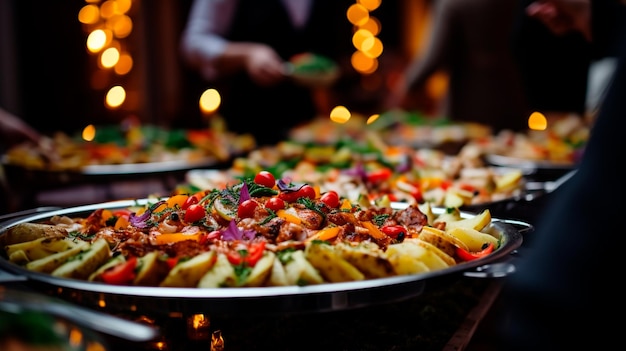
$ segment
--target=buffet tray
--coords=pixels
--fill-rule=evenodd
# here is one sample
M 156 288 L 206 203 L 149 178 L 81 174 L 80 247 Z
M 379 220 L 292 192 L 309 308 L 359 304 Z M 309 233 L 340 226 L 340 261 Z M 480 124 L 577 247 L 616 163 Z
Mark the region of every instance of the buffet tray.
M 176 288 L 133 286 L 119 286 L 58 277 L 31 271 L 10 262 L 4 258 L 0 258 L 0 269 L 37 289 L 94 309 L 106 308 L 108 312 L 127 313 L 139 312 L 150 315 L 210 313 L 296 313 L 341 310 L 407 299 L 418 296 L 424 291 L 426 284 L 439 279 L 465 275 L 490 278 L 508 275 L 515 268 L 506 262 L 521 244 L 524 236 L 518 221 L 509 222 L 503 219 L 492 218 L 492 224 L 501 236 L 501 246 L 491 254 L 483 258 L 458 264 L 445 269 L 419 274 L 397 276 L 359 281 L 300 286 L 221 288 Z M 44 221 L 55 215 L 78 217 L 85 216 L 98 209 L 114 209 L 146 204 L 149 199 L 116 201 L 69 208 L 31 215 L 8 221 L 0 225 L 0 235 L 19 223 Z M 434 208 L 435 214 L 441 214 L 446 209 Z M 474 215 L 462 212 L 463 219 Z M 400 208 L 407 205 L 398 203 L 393 206 Z M 521 227 L 532 228 L 529 224 L 523 223 Z

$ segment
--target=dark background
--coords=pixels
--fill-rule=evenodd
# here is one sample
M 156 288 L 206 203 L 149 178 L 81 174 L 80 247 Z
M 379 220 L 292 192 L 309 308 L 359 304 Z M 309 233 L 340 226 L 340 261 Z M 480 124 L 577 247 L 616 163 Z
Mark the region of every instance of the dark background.
M 160 0 L 134 1 L 130 15 L 134 24 L 132 34 L 125 40 L 134 59 L 133 71 L 122 77 L 111 75 L 107 88 L 94 88 L 91 82 L 92 73 L 97 70 L 95 56 L 88 53 L 85 44 L 87 35 L 77 17 L 80 9 L 88 3 L 79 0 L 30 2 L 15 0 L 2 0 L 0 4 L 0 106 L 19 116 L 43 132 L 50 133 L 57 131 L 76 132 L 91 123 L 98 124 L 117 123 L 128 116 L 136 116 L 143 122 L 167 126 L 196 127 L 202 120 L 197 103 L 200 93 L 211 86 L 182 64 L 178 49 L 178 43 L 192 1 Z M 386 46 L 381 60 L 391 58 L 401 41 L 399 13 L 400 1 L 387 1 L 371 14 L 381 20 L 383 31 L 378 35 Z M 135 98 L 134 107 L 112 111 L 104 107 L 104 94 L 109 86 L 121 83 Z M 345 96 L 357 108 L 373 98 L 366 92 L 360 93 L 359 81 L 350 91 L 345 91 Z

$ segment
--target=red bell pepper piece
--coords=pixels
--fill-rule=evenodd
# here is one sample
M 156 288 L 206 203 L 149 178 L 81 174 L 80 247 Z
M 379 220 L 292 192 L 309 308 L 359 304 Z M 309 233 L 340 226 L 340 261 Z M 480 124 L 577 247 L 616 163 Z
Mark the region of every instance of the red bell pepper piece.
M 461 260 L 465 261 L 469 261 L 484 257 L 488 255 L 492 252 L 493 252 L 495 247 L 493 243 L 489 243 L 488 245 L 484 247 L 481 251 L 475 252 L 470 252 L 462 248 L 458 247 L 456 247 L 456 254 Z

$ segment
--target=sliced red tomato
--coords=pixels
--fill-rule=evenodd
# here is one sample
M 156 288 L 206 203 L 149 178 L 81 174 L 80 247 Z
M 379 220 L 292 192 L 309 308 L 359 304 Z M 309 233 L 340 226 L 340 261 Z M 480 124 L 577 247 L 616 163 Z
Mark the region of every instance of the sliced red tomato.
M 239 265 L 243 263 L 243 258 L 241 254 L 237 251 L 231 250 L 226 253 L 227 258 L 229 262 L 233 265 Z
M 109 284 L 118 285 L 130 284 L 135 277 L 135 269 L 137 265 L 137 258 L 133 256 L 126 261 L 111 268 L 102 273 L 101 277 L 104 282 Z
M 266 241 L 261 241 L 260 242 L 256 242 L 251 244 L 248 250 L 248 254 L 245 258 L 245 261 L 249 266 L 254 267 L 263 255 L 265 248 Z
M 179 260 L 178 257 L 177 257 L 166 258 L 166 262 L 170 270 L 174 268 L 178 263 Z
M 227 252 L 226 255 L 229 261 L 233 265 L 238 265 L 245 264 L 250 267 L 254 267 L 263 255 L 265 248 L 266 241 L 259 241 L 261 242 L 250 243 L 245 251 L 244 250 L 238 251 L 232 250 Z

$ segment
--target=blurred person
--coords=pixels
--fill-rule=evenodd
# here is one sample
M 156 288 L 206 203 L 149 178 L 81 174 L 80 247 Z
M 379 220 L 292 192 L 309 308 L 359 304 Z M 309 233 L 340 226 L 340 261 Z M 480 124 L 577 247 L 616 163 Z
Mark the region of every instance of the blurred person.
M 2 146 L 4 151 L 16 144 L 25 141 L 30 141 L 36 144 L 38 144 L 42 136 L 36 129 L 12 113 L 0 107 L 0 133 L 3 137 Z
M 588 104 L 589 93 L 594 94 L 590 75 L 596 63 L 602 59 L 615 55 L 613 48 L 606 43 L 611 41 L 612 32 L 607 30 L 604 36 L 589 40 L 588 33 L 570 29 L 574 25 L 578 26 L 587 19 L 578 16 L 577 23 L 568 23 L 548 5 L 534 0 L 521 0 L 514 35 L 515 59 L 521 70 L 526 94 L 530 107 L 547 115 L 556 114 L 572 113 L 583 116 L 596 107 Z M 580 4 L 567 15 L 577 15 L 583 9 Z M 547 23 L 545 19 L 551 19 L 551 23 Z M 607 24 L 601 23 L 597 26 L 604 26 Z M 559 16 L 558 18 L 549 18 L 552 16 Z
M 530 242 L 516 262 L 517 271 L 507 278 L 495 312 L 498 331 L 493 337 L 497 350 L 565 350 L 588 346 L 598 350 L 614 349 L 621 340 L 622 326 L 614 319 L 621 317 L 616 312 L 624 309 L 622 293 L 617 285 L 623 273 L 621 250 L 625 243 L 621 219 L 624 214 L 624 206 L 620 203 L 626 196 L 622 173 L 617 170 L 625 158 L 617 151 L 626 149 L 624 134 L 626 130 L 626 68 L 626 9 L 616 0 L 543 0 L 534 2 L 526 9 L 528 15 L 538 19 L 557 34 L 565 34 L 575 30 L 596 45 L 603 43 L 619 52 L 617 67 L 605 98 L 601 106 L 584 154 L 576 174 L 566 183 L 552 194 L 535 228 Z
M 194 0 L 181 38 L 181 49 L 184 60 L 191 67 L 206 81 L 216 85 L 222 97 L 222 104 L 218 113 L 225 118 L 228 130 L 238 133 L 251 133 L 260 145 L 273 144 L 286 138 L 288 130 L 301 123 L 311 120 L 319 111 L 311 89 L 294 83 L 290 78 L 285 64 L 295 55 L 303 53 L 315 53 L 339 62 L 344 57 L 349 58 L 352 50 L 352 26 L 346 18 L 346 11 L 354 1 L 342 0 Z
M 513 24 L 518 8 L 517 0 L 436 0 L 434 4 L 432 26 L 430 33 L 429 42 L 424 54 L 414 57 L 406 69 L 404 75 L 391 90 L 384 104 L 385 109 L 408 108 L 415 96 L 423 91 L 429 79 L 442 70 L 447 74 L 449 80 L 440 115 L 454 121 L 476 122 L 491 126 L 495 132 L 503 129 L 520 130 L 526 128 L 529 114 L 520 76 L 513 57 L 512 41 L 513 37 Z

